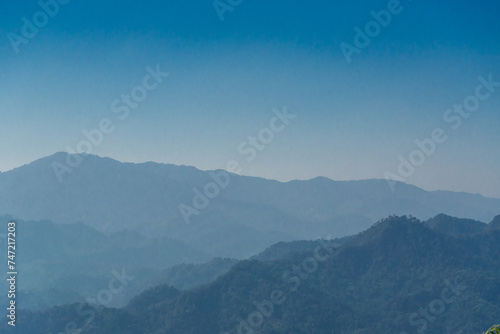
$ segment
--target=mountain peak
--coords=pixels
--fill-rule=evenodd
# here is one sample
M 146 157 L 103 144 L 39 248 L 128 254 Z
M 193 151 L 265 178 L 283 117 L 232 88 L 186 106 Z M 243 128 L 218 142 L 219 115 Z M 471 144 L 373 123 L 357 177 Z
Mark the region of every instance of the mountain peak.
M 393 215 L 379 221 L 374 224 L 367 230 L 357 235 L 353 240 L 353 244 L 364 244 L 377 243 L 392 242 L 396 240 L 400 241 L 402 237 L 407 236 L 411 233 L 414 233 L 409 231 L 414 229 L 421 230 L 425 229 L 424 224 L 416 218 L 411 216 L 397 216 Z
M 481 232 L 488 226 L 484 223 L 476 220 L 470 219 L 466 219 L 453 217 L 445 214 L 440 214 L 425 222 L 426 225 L 433 230 L 446 234 L 455 236 L 464 235 L 469 235 Z

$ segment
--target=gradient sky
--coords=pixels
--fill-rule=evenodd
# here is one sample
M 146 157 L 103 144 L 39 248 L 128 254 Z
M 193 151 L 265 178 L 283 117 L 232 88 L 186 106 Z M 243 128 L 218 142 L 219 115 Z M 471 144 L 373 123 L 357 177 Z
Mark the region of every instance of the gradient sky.
M 36 1 L 3 2 L 0 17 L 0 170 L 5 171 L 76 145 L 84 138 L 81 131 L 94 129 L 102 118 L 111 118 L 116 127 L 92 153 L 130 162 L 153 161 L 194 166 L 203 169 L 224 168 L 229 160 L 241 161 L 243 174 L 283 180 L 302 179 L 324 176 L 337 180 L 383 178 L 386 171 L 396 172 L 400 155 L 407 158 L 415 147 L 414 140 L 428 138 L 435 127 L 443 127 L 449 138 L 405 181 L 428 190 L 464 191 L 500 198 L 500 88 L 456 131 L 442 121 L 445 111 L 474 92 L 480 75 L 500 80 L 500 2 L 449 1 L 401 0 L 404 9 L 348 64 L 339 46 L 341 42 L 353 43 L 355 26 L 362 27 L 372 19 L 369 11 L 387 8 L 388 1 L 244 1 L 220 21 L 211 1 L 126 1 L 73 0 L 59 7 L 59 11 L 16 55 L 7 36 L 11 32 L 20 34 L 24 17 L 31 19 L 40 8 Z M 146 66 L 157 66 L 171 75 L 121 122 L 111 110 L 111 102 L 142 82 Z M 284 108 L 298 117 L 249 163 L 236 149 L 240 143 L 269 124 L 273 109 Z

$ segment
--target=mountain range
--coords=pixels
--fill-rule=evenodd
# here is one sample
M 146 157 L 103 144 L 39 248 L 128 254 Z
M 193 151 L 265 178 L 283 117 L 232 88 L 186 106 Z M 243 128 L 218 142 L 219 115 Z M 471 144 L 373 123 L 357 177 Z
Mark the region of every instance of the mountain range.
M 221 171 L 201 171 L 193 167 L 168 165 L 150 162 L 138 164 L 121 162 L 92 155 L 84 155 L 80 164 L 71 168 L 60 182 L 54 167 L 66 165 L 78 157 L 64 153 L 58 153 L 7 172 L 0 173 L 0 211 L 10 215 L 0 216 L 2 230 L 7 231 L 6 223 L 14 218 L 17 222 L 18 265 L 23 288 L 18 297 L 23 309 L 36 310 L 76 302 L 93 301 L 118 271 L 137 277 L 129 283 L 124 293 L 116 294 L 105 306 L 124 307 L 137 294 L 159 284 L 168 284 L 182 290 L 198 287 L 225 273 L 237 260 L 250 259 L 261 262 L 291 259 L 307 251 L 314 251 L 309 240 L 324 239 L 337 247 L 351 240 L 353 235 L 368 227 L 375 221 L 393 214 L 411 214 L 423 220 L 434 231 L 457 237 L 500 229 L 500 217 L 495 217 L 500 207 L 500 200 L 471 194 L 440 191 L 430 192 L 402 183 L 397 183 L 393 193 L 385 180 L 334 181 L 321 177 L 306 181 L 281 182 L 259 178 L 242 176 Z M 193 199 L 209 184 L 217 184 L 226 177 L 228 181 L 200 212 L 186 222 L 179 207 L 193 205 Z M 0 288 L 5 289 L 8 281 L 2 280 Z M 458 219 L 451 216 L 467 217 Z
M 442 213 L 452 216 L 490 222 L 498 213 L 500 199 L 488 198 L 478 195 L 445 191 L 426 191 L 414 186 L 397 182 L 394 193 L 385 180 L 335 181 L 322 177 L 304 181 L 283 182 L 216 171 L 202 171 L 193 167 L 152 163 L 123 163 L 112 159 L 89 155 L 78 156 L 65 153 L 58 153 L 12 170 L 0 174 L 0 213 L 9 214 L 23 220 L 49 220 L 58 224 L 73 224 L 79 222 L 107 234 L 128 230 L 149 237 L 165 237 L 177 240 L 212 257 L 248 258 L 276 242 L 351 235 L 369 227 L 373 222 L 393 214 L 410 215 L 426 220 Z M 60 166 L 68 168 L 61 179 L 57 178 Z M 75 167 L 67 167 L 74 166 L 77 157 L 83 160 Z M 219 182 L 214 181 L 214 175 L 219 175 Z
M 264 252 L 264 260 L 254 259 L 240 261 L 211 283 L 186 291 L 181 291 L 167 284 L 156 286 L 133 298 L 126 307 L 117 309 L 88 304 L 75 304 L 52 308 L 38 312 L 20 312 L 18 333 L 42 334 L 60 333 L 69 328 L 81 334 L 102 334 L 107 333 L 138 334 L 161 333 L 184 334 L 256 333 L 269 334 L 292 333 L 296 334 L 357 333 L 429 333 L 479 333 L 498 321 L 500 310 L 500 229 L 493 228 L 500 216 L 479 231 L 474 221 L 440 215 L 426 222 L 410 217 L 391 216 L 378 222 L 365 231 L 338 242 L 321 240 L 275 245 Z

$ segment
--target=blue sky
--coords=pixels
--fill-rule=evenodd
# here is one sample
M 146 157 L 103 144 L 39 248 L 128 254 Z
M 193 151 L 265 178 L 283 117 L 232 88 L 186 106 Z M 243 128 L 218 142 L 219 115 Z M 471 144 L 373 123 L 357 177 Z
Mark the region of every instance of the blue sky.
M 474 1 L 401 1 L 402 10 L 348 64 L 340 48 L 342 42 L 353 44 L 355 26 L 362 28 L 373 19 L 369 12 L 387 9 L 388 1 L 252 1 L 244 0 L 220 19 L 211 1 L 85 1 L 71 0 L 60 8 L 28 43 L 19 45 L 19 52 L 15 54 L 8 33 L 21 34 L 24 16 L 31 21 L 41 7 L 35 0 L 3 4 L 0 29 L 0 130 L 2 134 L 0 170 L 5 171 L 78 144 L 84 138 L 81 131 L 95 129 L 103 118 L 113 119 L 115 127 L 91 153 L 132 162 L 153 161 L 196 166 L 201 169 L 224 168 L 229 160 L 240 161 L 244 174 L 281 180 L 302 179 L 324 176 L 337 180 L 383 178 L 386 171 L 396 172 L 400 156 L 407 158 L 416 147 L 414 141 L 428 138 L 436 127 L 444 129 L 449 138 L 404 181 L 431 190 L 439 189 L 480 193 L 486 196 L 500 197 L 500 131 L 500 89 L 494 93 L 456 131 L 443 121 L 445 111 L 474 92 L 479 76 L 500 79 L 500 4 L 496 1 L 483 1 L 480 6 Z M 112 102 L 142 82 L 147 66 L 157 66 L 170 75 L 122 122 L 111 109 Z M 284 108 L 298 116 L 249 163 L 238 151 L 239 144 L 269 124 L 274 109 Z

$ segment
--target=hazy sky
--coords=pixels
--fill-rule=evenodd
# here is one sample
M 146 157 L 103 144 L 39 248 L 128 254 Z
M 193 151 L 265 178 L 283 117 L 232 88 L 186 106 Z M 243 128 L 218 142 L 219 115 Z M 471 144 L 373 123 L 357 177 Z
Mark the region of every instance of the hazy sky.
M 369 12 L 387 9 L 389 1 L 243 1 L 224 13 L 221 21 L 212 1 L 126 1 L 73 0 L 59 7 L 58 12 L 45 23 L 38 1 L 3 2 L 0 17 L 0 158 L 0 170 L 5 171 L 70 147 L 74 149 L 85 138 L 81 131 L 97 128 L 101 120 L 107 118 L 113 122 L 114 131 L 104 135 L 101 144 L 92 146 L 92 153 L 132 162 L 153 161 L 196 166 L 201 169 L 224 168 L 229 160 L 240 161 L 244 174 L 281 180 L 302 179 L 324 176 L 337 180 L 383 178 L 387 171 L 397 174 L 400 155 L 407 160 L 417 147 L 414 141 L 430 138 L 434 128 L 441 128 L 447 137 L 405 181 L 429 190 L 439 189 L 471 192 L 500 198 L 500 86 L 456 129 L 442 119 L 446 111 L 476 92 L 480 76 L 500 81 L 500 3 L 496 1 L 447 1 L 401 0 L 398 14 L 393 14 L 390 22 L 347 62 L 340 47 L 342 42 L 354 45 L 355 27 L 361 28 L 374 19 Z M 282 110 L 284 106 L 296 117 L 250 162 L 237 150 L 240 144 L 270 124 L 274 109 Z M 170 73 L 123 121 L 112 109 L 113 102 L 143 82 L 148 66 Z M 41 27 L 36 34 L 22 27 L 35 16 Z M 13 33 L 24 39 L 15 53 L 12 43 Z M 238 4 L 238 0 L 220 0 L 224 4 Z

